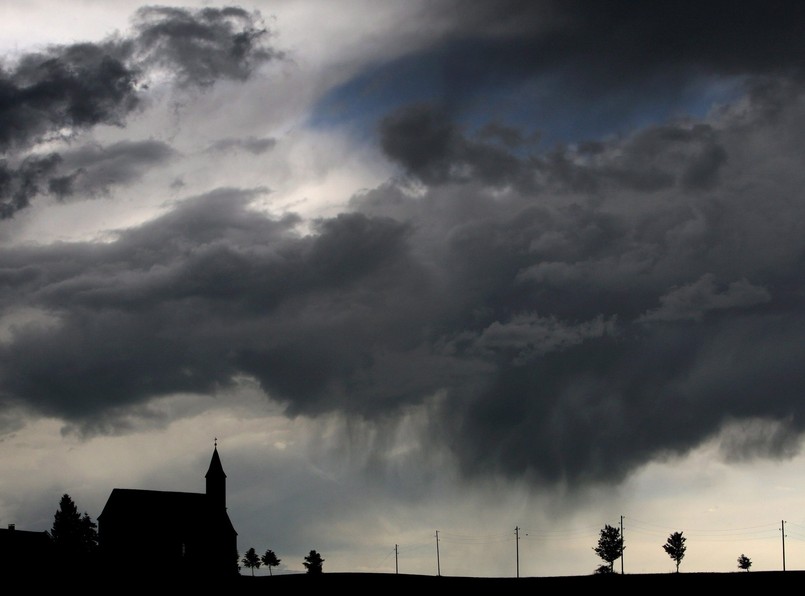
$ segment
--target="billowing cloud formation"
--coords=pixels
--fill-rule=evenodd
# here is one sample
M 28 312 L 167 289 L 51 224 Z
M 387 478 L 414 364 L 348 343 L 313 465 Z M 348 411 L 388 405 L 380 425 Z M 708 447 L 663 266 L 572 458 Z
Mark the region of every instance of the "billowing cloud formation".
M 280 57 L 282 53 L 265 45 L 268 32 L 259 13 L 252 13 L 238 7 L 206 8 L 193 11 L 181 8 L 154 6 L 146 6 L 137 11 L 134 22 L 136 34 L 131 51 L 137 62 L 151 68 L 160 68 L 171 78 L 176 78 L 182 85 L 207 86 L 222 78 L 238 80 L 246 80 L 261 63 Z
M 9 405 L 65 419 L 86 433 L 117 432 L 131 410 L 145 416 L 151 400 L 176 393 L 210 393 L 250 376 L 292 416 L 339 413 L 389 425 L 411 405 L 427 404 L 431 416 L 419 442 L 451 450 L 467 476 L 490 474 L 570 487 L 618 481 L 653 459 L 684 453 L 717 436 L 733 458 L 789 456 L 796 451 L 803 428 L 805 373 L 799 355 L 805 324 L 802 266 L 805 173 L 798 160 L 805 126 L 805 93 L 794 51 L 803 43 L 789 21 L 765 9 L 750 14 L 732 6 L 718 21 L 712 4 L 688 14 L 619 3 L 480 3 L 454 26 L 451 42 L 476 36 L 479 61 L 465 59 L 465 70 L 448 71 L 462 102 L 442 93 L 391 109 L 377 123 L 379 146 L 400 175 L 352 197 L 344 213 L 306 223 L 297 215 L 271 217 L 251 206 L 263 189 L 224 188 L 179 202 L 160 217 L 121 232 L 110 242 L 13 247 L 1 253 L 0 396 Z M 484 85 L 525 88 L 552 73 L 580 89 L 624 88 L 655 74 L 696 87 L 703 77 L 731 78 L 733 97 L 705 114 L 650 118 L 629 134 L 594 135 L 540 150 L 532 141 L 539 130 L 495 117 L 466 119 L 462 105 Z M 166 146 L 127 143 L 91 152 L 87 187 L 131 179 Z M 177 18 L 176 38 L 161 66 L 204 84 L 210 69 L 237 78 L 242 73 L 208 59 L 197 69 L 180 67 L 198 36 Z M 77 166 L 85 152 L 28 164 L 33 174 Z M 268 139 L 227 140 L 212 148 L 270 148 Z M 756 21 L 760 48 L 736 47 Z M 492 6 L 516 9 L 510 19 L 490 12 Z M 650 113 L 653 104 L 641 95 L 639 112 Z M 27 177 L 18 174 L 13 188 L 25 189 Z M 764 25 L 780 20 L 779 37 Z M 441 46 L 428 59 L 452 55 Z M 567 106 L 582 106 L 581 92 Z M 113 155 L 139 156 L 119 163 Z M 713 24 L 712 36 L 696 33 Z M 171 10 L 149 14 L 169 19 Z
M 40 143 L 72 139 L 80 132 L 101 124 L 123 126 L 128 116 L 142 104 L 144 87 L 165 80 L 172 81 L 182 87 L 195 86 L 207 87 L 219 79 L 245 80 L 261 64 L 282 55 L 265 44 L 268 33 L 259 14 L 234 7 L 220 9 L 208 8 L 196 10 L 150 6 L 141 9 L 135 14 L 133 35 L 124 38 L 114 37 L 99 43 L 78 43 L 67 46 L 54 46 L 35 53 L 28 53 L 0 69 L 0 218 L 8 218 L 27 206 L 36 194 L 51 191 L 62 198 L 76 190 L 74 178 L 85 175 L 82 171 L 53 172 L 61 156 L 51 151 L 44 156 L 36 153 Z M 90 170 L 109 169 L 100 164 Z
M 51 48 L 40 53 L 23 55 L 17 62 L 2 71 L 2 87 L 5 98 L 0 115 L 0 149 L 5 152 L 14 149 L 26 149 L 35 143 L 99 124 L 121 124 L 126 115 L 138 106 L 137 87 L 138 72 L 136 68 L 125 64 L 120 48 L 115 43 L 99 44 L 83 43 L 64 47 Z
M 743 104 L 705 124 L 668 124 L 600 145 L 592 155 L 584 149 L 528 159 L 507 153 L 525 187 L 466 169 L 463 155 L 439 154 L 445 174 L 459 161 L 462 176 L 443 175 L 412 193 L 406 178 L 353 197 L 353 212 L 317 222 L 314 234 L 297 232 L 298 218 L 270 219 L 247 208 L 256 191 L 223 190 L 186 202 L 162 217 L 121 234 L 114 243 L 15 248 L 0 257 L 6 312 L 22 302 L 46 315 L 49 321 L 16 325 L 2 349 L 4 398 L 82 424 L 87 432 L 114 429 L 116 412 L 172 392 L 210 392 L 242 375 L 252 376 L 293 415 L 343 411 L 369 418 L 388 417 L 408 406 L 441 395 L 432 441 L 448 440 L 468 473 L 487 471 L 574 483 L 620 477 L 659 454 L 681 452 L 716 434 L 733 418 L 786 419 L 784 429 L 798 434 L 804 374 L 797 357 L 805 322 L 801 302 L 801 233 L 800 168 L 781 158 L 796 148 L 805 120 L 805 94 L 786 89 L 773 97 L 786 103 L 770 119 L 766 101 Z M 725 156 L 708 184 L 690 184 L 689 172 L 710 146 Z M 640 176 L 648 170 L 661 182 L 647 184 Z M 454 146 L 470 142 L 455 128 Z M 769 151 L 766 138 L 776 138 L 775 151 Z M 385 135 L 410 133 L 390 128 Z

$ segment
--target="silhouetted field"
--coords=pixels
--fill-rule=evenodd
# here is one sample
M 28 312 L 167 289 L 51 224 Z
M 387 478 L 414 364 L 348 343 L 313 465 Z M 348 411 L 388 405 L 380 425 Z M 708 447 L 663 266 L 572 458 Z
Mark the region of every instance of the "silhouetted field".
M 225 580 L 178 574 L 170 570 L 166 573 L 146 575 L 135 573 L 122 564 L 120 569 L 115 571 L 108 569 L 97 575 L 78 574 L 74 575 L 48 572 L 18 577 L 22 584 L 45 591 L 68 593 L 76 590 L 85 596 L 107 595 L 111 592 L 130 591 L 161 594 L 216 593 L 230 596 L 277 593 L 276 590 L 290 591 L 327 589 L 406 590 L 465 590 L 469 589 L 493 591 L 512 589 L 541 590 L 598 590 L 602 589 L 641 590 L 650 593 L 662 593 L 663 589 L 683 590 L 693 594 L 700 590 L 762 590 L 787 588 L 794 582 L 805 580 L 805 571 L 741 571 L 718 573 L 678 573 L 590 575 L 549 577 L 467 577 L 380 573 L 323 573 L 317 576 L 304 573 L 251 576 L 242 574 Z
M 277 589 L 298 590 L 310 586 L 352 589 L 356 588 L 379 589 L 410 588 L 428 590 L 434 588 L 500 590 L 512 588 L 541 589 L 598 589 L 602 587 L 648 590 L 667 588 L 685 590 L 734 589 L 782 587 L 793 581 L 805 581 L 805 571 L 748 572 L 738 570 L 728 573 L 682 573 L 588 575 L 580 576 L 483 578 L 417 575 L 386 573 L 324 573 L 319 576 L 312 576 L 305 574 L 291 574 L 253 577 L 244 575 L 236 579 L 237 593 L 249 594 Z

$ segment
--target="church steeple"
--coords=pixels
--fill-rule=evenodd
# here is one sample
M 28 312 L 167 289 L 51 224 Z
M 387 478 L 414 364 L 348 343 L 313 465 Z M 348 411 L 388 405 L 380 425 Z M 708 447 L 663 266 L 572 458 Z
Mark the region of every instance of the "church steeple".
M 206 480 L 206 493 L 208 497 L 215 506 L 225 510 L 226 508 L 226 478 L 217 449 L 217 437 L 214 444 L 214 449 L 209 467 L 205 476 Z

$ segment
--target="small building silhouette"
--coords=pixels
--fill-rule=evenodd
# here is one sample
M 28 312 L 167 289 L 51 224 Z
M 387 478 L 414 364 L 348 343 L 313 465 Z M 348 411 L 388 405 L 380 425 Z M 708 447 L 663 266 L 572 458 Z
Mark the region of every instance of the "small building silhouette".
M 0 573 L 4 577 L 17 574 L 33 572 L 41 567 L 41 561 L 50 559 L 53 545 L 50 535 L 44 531 L 30 531 L 17 529 L 15 524 L 8 524 L 7 529 L 0 529 Z
M 167 576 L 173 572 L 198 579 L 218 579 L 238 574 L 237 534 L 226 510 L 226 478 L 217 449 L 217 441 L 206 477 L 206 493 L 194 493 L 114 488 L 97 520 L 100 551 L 106 562 L 107 568 L 126 566 L 139 576 Z

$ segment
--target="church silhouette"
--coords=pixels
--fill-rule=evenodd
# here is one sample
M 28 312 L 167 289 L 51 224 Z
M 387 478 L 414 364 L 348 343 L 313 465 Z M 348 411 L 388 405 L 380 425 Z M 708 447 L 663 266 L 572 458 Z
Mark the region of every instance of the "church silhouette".
M 134 570 L 138 577 L 180 574 L 200 578 L 218 579 L 238 575 L 237 534 L 227 512 L 226 501 L 226 478 L 217 449 L 217 440 L 206 475 L 206 493 L 195 493 L 114 488 L 97 520 L 100 551 L 109 566 L 125 565 Z

